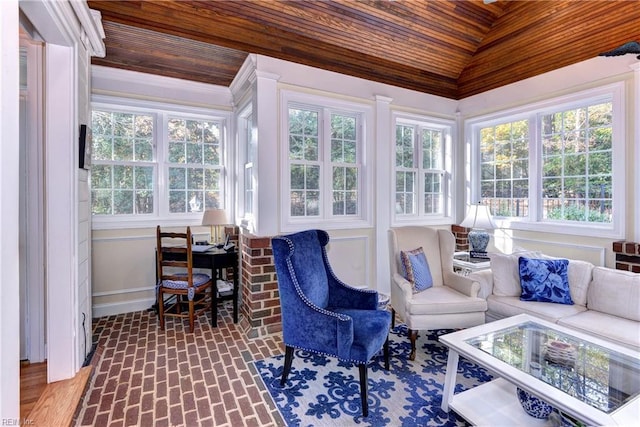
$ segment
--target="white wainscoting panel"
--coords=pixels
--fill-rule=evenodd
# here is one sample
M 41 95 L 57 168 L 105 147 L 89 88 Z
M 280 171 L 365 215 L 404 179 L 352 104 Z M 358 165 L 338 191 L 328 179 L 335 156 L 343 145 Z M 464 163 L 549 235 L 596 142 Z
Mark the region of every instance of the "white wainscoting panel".
M 370 287 L 371 282 L 370 263 L 370 240 L 368 236 L 332 237 L 329 242 L 327 250 L 329 261 L 334 272 L 339 279 L 348 284 L 355 287 Z
M 571 259 L 577 259 L 587 261 L 597 266 L 605 266 L 605 258 L 606 252 L 604 247 L 600 246 L 593 246 L 567 243 L 563 242 L 547 241 L 532 239 L 507 236 L 501 236 L 495 232 L 494 237 L 496 247 L 503 248 L 505 253 L 510 253 L 518 248 L 539 251 L 546 255 Z

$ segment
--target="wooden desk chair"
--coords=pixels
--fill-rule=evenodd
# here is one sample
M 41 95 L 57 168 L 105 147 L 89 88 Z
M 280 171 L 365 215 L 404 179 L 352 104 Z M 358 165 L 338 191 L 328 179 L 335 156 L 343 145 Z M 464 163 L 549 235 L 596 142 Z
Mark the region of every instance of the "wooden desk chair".
M 210 276 L 205 274 L 193 273 L 192 248 L 192 240 L 190 227 L 186 228 L 186 233 L 162 232 L 160 226 L 157 226 L 157 298 L 160 327 L 164 331 L 164 316 L 171 316 L 189 319 L 190 332 L 194 332 L 194 319 L 211 307 L 212 293 L 207 299 L 207 290 L 214 291 L 213 282 Z M 186 295 L 188 306 L 188 312 L 183 309 L 184 299 Z M 175 299 L 170 297 L 166 303 L 164 299 L 165 294 L 175 295 Z

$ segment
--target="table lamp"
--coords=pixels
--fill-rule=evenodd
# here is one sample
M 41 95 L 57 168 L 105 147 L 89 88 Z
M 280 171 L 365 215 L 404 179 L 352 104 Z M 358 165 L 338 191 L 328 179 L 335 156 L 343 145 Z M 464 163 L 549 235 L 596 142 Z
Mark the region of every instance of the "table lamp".
M 202 221 L 202 225 L 209 225 L 211 228 L 211 239 L 214 239 L 214 226 L 215 228 L 215 239 L 211 243 L 216 245 L 220 243 L 219 234 L 219 226 L 228 224 L 226 211 L 222 209 L 209 209 L 204 212 Z
M 468 234 L 468 238 L 471 248 L 471 252 L 475 252 L 486 253 L 486 250 L 490 237 L 486 230 L 495 228 L 489 209 L 489 207 L 478 202 L 479 203 L 471 205 L 465 218 L 460 225 L 471 229 Z

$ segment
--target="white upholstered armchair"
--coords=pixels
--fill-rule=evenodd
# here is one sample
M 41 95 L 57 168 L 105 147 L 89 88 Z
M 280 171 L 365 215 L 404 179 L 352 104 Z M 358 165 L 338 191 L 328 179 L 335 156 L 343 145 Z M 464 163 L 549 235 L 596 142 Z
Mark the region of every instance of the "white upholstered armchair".
M 463 328 L 484 324 L 487 305 L 485 300 L 477 296 L 480 288 L 478 283 L 453 271 L 453 258 L 455 247 L 455 239 L 451 231 L 420 226 L 407 226 L 389 229 L 389 235 L 391 274 L 391 305 L 393 310 L 408 327 L 411 344 L 410 360 L 415 359 L 416 343 L 419 330 L 425 330 Z M 401 257 L 401 251 L 405 252 L 405 266 L 408 253 L 422 247 L 431 278 L 432 285 L 424 290 L 414 293 L 414 284 L 405 278 L 407 272 Z

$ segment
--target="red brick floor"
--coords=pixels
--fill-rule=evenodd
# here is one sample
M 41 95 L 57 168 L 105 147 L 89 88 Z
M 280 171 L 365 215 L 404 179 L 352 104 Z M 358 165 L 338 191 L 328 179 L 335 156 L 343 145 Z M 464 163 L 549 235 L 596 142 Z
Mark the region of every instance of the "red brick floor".
M 164 331 L 160 331 L 157 317 L 153 311 L 135 312 L 95 319 L 93 327 L 99 350 L 96 354 L 95 370 L 76 418 L 76 426 L 279 426 L 284 424 L 257 375 L 251 361 L 283 353 L 281 334 L 249 340 L 232 320 L 231 307 L 228 303 L 219 307 L 218 328 L 211 327 L 209 314 L 197 319 L 193 335 L 188 332 L 188 322 L 182 319 L 167 318 Z

